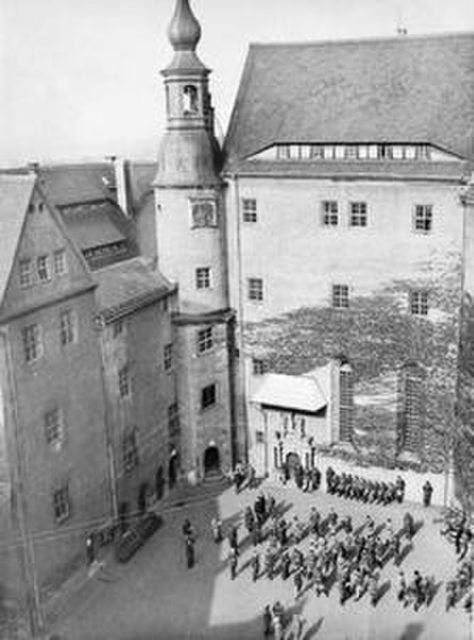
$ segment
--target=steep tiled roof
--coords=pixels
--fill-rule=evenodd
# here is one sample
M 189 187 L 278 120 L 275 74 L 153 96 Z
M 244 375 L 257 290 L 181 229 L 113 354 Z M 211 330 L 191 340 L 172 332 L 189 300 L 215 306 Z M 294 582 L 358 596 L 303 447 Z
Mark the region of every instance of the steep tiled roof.
M 144 258 L 136 257 L 94 272 L 94 278 L 98 284 L 97 297 L 99 310 L 107 320 L 117 315 L 131 311 L 161 297 L 175 289 L 171 284 L 159 271 L 155 270 L 150 262 Z
M 77 245 L 82 251 L 94 247 L 106 245 L 125 240 L 127 238 L 118 227 L 116 219 L 120 212 L 117 206 L 113 203 L 106 200 L 62 207 L 60 209 L 63 219 L 72 237 Z
M 30 174 L 17 175 L 11 174 L 0 174 L 0 306 L 3 298 L 16 251 L 25 215 L 35 184 L 35 176 Z
M 53 204 L 57 206 L 98 200 L 108 198 L 115 197 L 115 177 L 113 165 L 109 163 L 83 163 L 79 164 L 67 164 L 47 166 L 41 166 L 38 171 L 40 185 Z
M 296 44 L 251 44 L 234 108 L 225 145 L 228 168 L 232 168 L 240 160 L 276 142 L 310 143 L 315 142 L 411 142 L 430 143 L 470 159 L 474 159 L 474 33 L 454 34 Z

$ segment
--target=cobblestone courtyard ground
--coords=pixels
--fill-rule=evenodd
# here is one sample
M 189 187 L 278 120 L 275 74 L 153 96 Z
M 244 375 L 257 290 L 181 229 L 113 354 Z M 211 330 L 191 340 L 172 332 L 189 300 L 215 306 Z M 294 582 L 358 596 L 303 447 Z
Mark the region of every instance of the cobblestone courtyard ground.
M 377 525 L 390 516 L 396 528 L 401 527 L 403 515 L 408 507 L 417 520 L 423 520 L 423 525 L 415 536 L 413 549 L 401 564 L 408 577 L 417 569 L 423 574 L 434 575 L 438 589 L 430 607 L 414 612 L 412 608 L 404 609 L 396 599 L 395 587 L 398 570 L 391 560 L 382 570 L 381 581 L 387 588 L 376 609 L 370 605 L 367 595 L 360 601 L 349 600 L 343 607 L 339 604 L 338 590 L 333 587 L 329 596 L 317 598 L 313 589 L 295 602 L 292 579 L 284 582 L 279 576 L 272 581 L 264 577 L 252 583 L 250 566 L 245 566 L 251 554 L 250 540 L 245 544 L 239 564 L 239 573 L 235 581 L 231 581 L 228 563 L 228 544 L 217 545 L 213 542 L 209 525 L 212 517 L 218 513 L 225 527 L 241 519 L 242 509 L 254 501 L 257 491 L 246 490 L 236 496 L 232 488 L 225 488 L 215 497 L 200 496 L 198 491 L 183 507 L 168 510 L 165 514 L 165 524 L 126 566 L 110 563 L 90 581 L 80 597 L 65 603 L 54 630 L 65 640 L 179 640 L 205 638 L 245 640 L 263 637 L 261 615 L 264 605 L 279 599 L 290 613 L 300 612 L 306 621 L 304 639 L 323 640 L 473 640 L 468 615 L 459 608 L 445 614 L 445 582 L 455 574 L 456 564 L 454 549 L 439 533 L 439 510 L 412 505 L 369 506 L 321 493 L 305 494 L 293 488 L 266 482 L 260 488 L 273 494 L 288 519 L 295 514 L 306 519 L 313 504 L 325 515 L 333 505 L 340 515 L 351 514 L 356 528 L 370 512 Z M 186 516 L 190 518 L 197 531 L 196 564 L 192 570 L 186 569 L 181 527 Z M 240 538 L 245 534 L 241 526 Z

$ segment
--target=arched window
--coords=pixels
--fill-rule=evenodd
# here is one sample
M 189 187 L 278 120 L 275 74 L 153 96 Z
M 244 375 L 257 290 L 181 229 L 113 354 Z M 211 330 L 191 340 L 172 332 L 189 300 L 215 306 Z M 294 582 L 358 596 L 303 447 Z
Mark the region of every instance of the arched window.
M 341 365 L 339 375 L 340 397 L 340 441 L 345 442 L 351 442 L 353 433 L 353 373 L 350 364 L 346 362 Z
M 183 89 L 183 111 L 184 115 L 192 115 L 198 113 L 198 92 L 197 88 L 193 85 L 185 85 Z
M 418 451 L 419 443 L 419 436 L 421 424 L 421 398 L 422 372 L 418 364 L 414 362 L 408 362 L 400 369 L 399 378 L 399 399 L 398 422 L 398 447 L 400 451 L 407 451 L 415 453 Z

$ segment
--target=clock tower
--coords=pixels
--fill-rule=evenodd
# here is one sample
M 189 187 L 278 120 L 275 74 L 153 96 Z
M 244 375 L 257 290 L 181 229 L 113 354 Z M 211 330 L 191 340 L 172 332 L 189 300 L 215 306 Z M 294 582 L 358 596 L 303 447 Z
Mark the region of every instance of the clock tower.
M 173 314 L 181 432 L 180 469 L 190 480 L 195 482 L 210 472 L 227 471 L 236 460 L 234 369 L 236 351 L 234 344 L 235 313 L 229 309 L 224 184 L 220 175 L 222 159 L 220 148 L 214 134 L 214 116 L 208 82 L 210 71 L 196 55 L 196 48 L 201 36 L 201 28 L 189 5 L 189 0 L 176 0 L 176 7 L 167 33 L 174 52 L 172 61 L 162 72 L 165 88 L 167 124 L 158 153 L 158 170 L 153 184 L 155 195 L 158 266 L 163 275 L 178 285 L 178 307 Z

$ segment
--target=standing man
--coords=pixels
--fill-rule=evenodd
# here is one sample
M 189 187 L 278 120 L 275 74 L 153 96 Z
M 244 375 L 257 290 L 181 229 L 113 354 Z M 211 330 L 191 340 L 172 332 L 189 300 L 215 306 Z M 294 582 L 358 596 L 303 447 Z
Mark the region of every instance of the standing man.
M 88 535 L 86 539 L 86 552 L 87 564 L 90 565 L 94 562 L 95 558 L 94 540 L 92 535 Z
M 423 486 L 423 503 L 424 507 L 429 507 L 431 502 L 432 492 L 433 494 L 433 488 L 430 482 L 427 480 Z
M 258 578 L 260 571 L 260 557 L 258 551 L 255 550 L 254 554 L 253 554 L 251 563 L 252 565 L 252 578 L 253 582 L 256 582 Z
M 191 535 L 187 535 L 185 542 L 185 546 L 187 566 L 188 570 L 194 566 L 195 559 L 194 546 L 194 541 Z
M 237 574 L 238 554 L 235 548 L 231 550 L 230 557 L 230 561 L 231 579 L 234 580 Z

